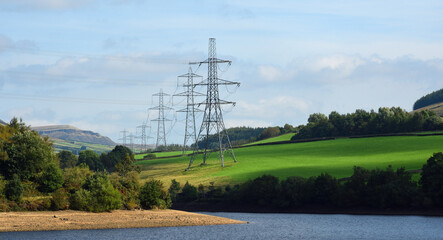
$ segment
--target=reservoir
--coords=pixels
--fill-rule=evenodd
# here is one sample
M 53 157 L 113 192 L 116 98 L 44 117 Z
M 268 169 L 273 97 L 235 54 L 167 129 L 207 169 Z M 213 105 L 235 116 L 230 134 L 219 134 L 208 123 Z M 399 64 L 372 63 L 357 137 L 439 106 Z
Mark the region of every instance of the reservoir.
M 0 239 L 64 239 L 68 240 L 91 239 L 251 239 L 255 240 L 260 239 L 404 239 L 443 239 L 443 217 L 401 216 L 344 215 L 340 214 L 289 214 L 223 213 L 202 213 L 210 215 L 225 217 L 249 222 L 249 224 L 182 227 L 147 228 L 125 229 L 89 230 L 50 231 L 36 232 L 22 232 L 0 233 Z

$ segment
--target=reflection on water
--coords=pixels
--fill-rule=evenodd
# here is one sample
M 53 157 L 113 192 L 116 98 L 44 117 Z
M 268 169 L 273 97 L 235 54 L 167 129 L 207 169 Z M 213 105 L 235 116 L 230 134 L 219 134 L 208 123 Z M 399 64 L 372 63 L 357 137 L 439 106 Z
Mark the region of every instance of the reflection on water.
M 397 216 L 372 216 L 338 215 L 298 214 L 264 214 L 242 213 L 205 213 L 212 215 L 220 216 L 249 222 L 250 224 L 207 226 L 155 228 L 121 229 L 99 230 L 81 230 L 34 232 L 0 233 L 0 239 L 88 239 L 255 239 L 376 239 L 443 239 L 443 217 Z

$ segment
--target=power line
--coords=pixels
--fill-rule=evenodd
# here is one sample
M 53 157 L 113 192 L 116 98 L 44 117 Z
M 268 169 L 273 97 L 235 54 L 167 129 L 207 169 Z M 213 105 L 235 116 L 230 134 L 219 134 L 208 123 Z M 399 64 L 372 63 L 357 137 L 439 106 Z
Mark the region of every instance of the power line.
M 189 170 L 199 150 L 199 140 L 203 141 L 204 146 L 203 153 L 203 161 L 202 165 L 206 164 L 207 155 L 211 152 L 209 144 L 209 138 L 212 133 L 216 134 L 218 137 L 218 142 L 219 154 L 221 162 L 221 166 L 224 167 L 224 152 L 229 151 L 235 163 L 236 160 L 229 137 L 224 124 L 221 108 L 221 104 L 230 104 L 235 105 L 235 103 L 219 99 L 219 85 L 240 85 L 240 83 L 225 80 L 218 78 L 218 64 L 226 64 L 230 65 L 232 61 L 226 60 L 218 59 L 216 55 L 216 42 L 215 38 L 210 38 L 209 41 L 208 58 L 201 62 L 193 62 L 189 64 L 199 64 L 197 65 L 207 64 L 208 68 L 208 78 L 200 83 L 194 85 L 201 85 L 207 87 L 206 101 L 197 105 L 205 104 L 205 110 L 200 130 L 194 147 L 194 151 L 191 157 L 188 168 L 185 170 Z
M 60 83 L 60 80 L 64 80 L 68 79 L 68 83 L 75 82 L 97 83 L 116 84 L 122 84 L 126 85 L 130 84 L 135 85 L 155 85 L 154 83 L 172 82 L 173 81 L 151 80 L 142 80 L 120 79 L 111 78 L 89 77 L 82 76 L 64 75 L 59 75 L 40 73 L 34 72 L 16 71 L 9 70 L 1 72 L 7 74 L 16 75 L 16 77 L 25 78 L 28 80 L 29 78 L 33 79 L 37 79 L 40 81 L 52 81 Z M 21 76 L 25 74 L 27 76 Z
M 105 104 L 128 105 L 145 105 L 145 103 L 133 101 L 126 100 L 106 99 L 84 98 L 63 97 L 53 96 L 42 96 L 22 95 L 2 93 L 0 91 L 0 98 L 8 99 L 29 100 L 36 101 L 59 102 L 73 102 L 77 103 L 100 104 Z
M 23 54 L 36 55 L 52 56 L 61 57 L 82 58 L 99 59 L 104 59 L 112 61 L 129 62 L 143 62 L 147 63 L 168 64 L 187 64 L 187 61 L 175 61 L 171 59 L 167 58 L 163 58 L 155 57 L 150 58 L 142 56 L 121 56 L 99 55 L 81 53 L 77 53 L 62 51 L 47 50 L 43 50 L 35 48 L 23 48 L 11 46 L 0 46 L 0 50 L 8 50 L 18 52 Z

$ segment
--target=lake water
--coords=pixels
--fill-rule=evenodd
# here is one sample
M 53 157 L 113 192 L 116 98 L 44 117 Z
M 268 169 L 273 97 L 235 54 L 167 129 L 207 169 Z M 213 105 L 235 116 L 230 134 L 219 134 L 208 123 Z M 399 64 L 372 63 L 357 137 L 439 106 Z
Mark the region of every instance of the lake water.
M 265 214 L 243 213 L 205 213 L 249 222 L 249 224 L 231 225 L 204 226 L 182 227 L 150 228 L 124 229 L 55 231 L 0 233 L 0 239 L 65 239 L 69 240 L 92 239 L 218 239 L 338 239 L 443 239 L 443 217 L 399 216 L 369 216 L 347 215 L 291 214 Z

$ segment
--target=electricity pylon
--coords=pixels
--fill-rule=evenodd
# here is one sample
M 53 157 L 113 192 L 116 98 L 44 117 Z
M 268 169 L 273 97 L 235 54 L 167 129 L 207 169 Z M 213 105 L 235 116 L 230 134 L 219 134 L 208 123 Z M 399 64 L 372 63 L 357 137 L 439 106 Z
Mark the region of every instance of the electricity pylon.
M 133 141 L 135 136 L 131 133 L 128 135 L 129 140 L 130 144 L 129 142 L 129 147 L 133 153 L 134 151 L 134 143 Z
M 186 88 L 186 91 L 181 93 L 175 94 L 172 96 L 182 96 L 187 98 L 186 107 L 187 108 L 176 111 L 178 112 L 186 112 L 185 134 L 184 139 L 183 150 L 182 155 L 185 155 L 186 145 L 188 142 L 195 143 L 197 139 L 196 130 L 195 116 L 195 112 L 199 112 L 203 111 L 195 107 L 194 100 L 194 96 L 205 96 L 205 95 L 194 91 L 194 78 L 200 78 L 202 77 L 192 72 L 192 68 L 189 66 L 188 73 L 178 76 L 178 79 L 182 78 L 186 78 L 186 83 L 182 86 Z
M 147 151 L 147 139 L 153 137 L 148 136 L 146 133 L 146 128 L 150 128 L 150 126 L 148 126 L 146 122 L 143 122 L 142 125 L 136 127 L 137 129 L 141 129 L 141 131 L 140 135 L 137 135 L 136 138 L 140 139 L 140 143 L 142 152 Z
M 158 110 L 158 118 L 156 119 L 150 120 L 158 122 L 156 148 L 161 145 L 167 146 L 166 140 L 165 121 L 172 121 L 169 119 L 165 118 L 164 110 L 169 110 L 174 110 L 173 109 L 164 105 L 164 97 L 166 96 L 170 96 L 169 94 L 163 93 L 162 89 L 160 89 L 160 92 L 152 95 L 153 96 L 158 96 L 159 100 L 159 105 L 155 107 L 150 108 L 149 110 Z
M 124 146 L 126 146 L 126 142 L 128 130 L 127 132 L 125 128 L 124 130 L 120 132 L 123 134 L 122 138 L 118 139 L 121 140 L 122 140 L 123 147 Z
M 207 157 L 210 151 L 209 140 L 210 135 L 214 132 L 214 134 L 218 135 L 218 144 L 221 163 L 221 166 L 224 167 L 224 151 L 229 151 L 235 163 L 236 160 L 229 137 L 226 131 L 220 106 L 223 104 L 230 104 L 235 105 L 235 103 L 219 99 L 219 85 L 235 85 L 239 86 L 240 82 L 234 82 L 225 80 L 218 78 L 218 64 L 226 64 L 230 65 L 232 61 L 226 60 L 218 59 L 216 55 L 216 41 L 214 37 L 209 39 L 208 59 L 201 62 L 194 62 L 189 64 L 200 64 L 198 65 L 207 64 L 208 66 L 208 78 L 200 83 L 194 85 L 201 85 L 207 87 L 206 101 L 199 104 L 205 104 L 205 110 L 200 130 L 194 148 L 194 152 L 191 157 L 188 168 L 185 170 L 189 170 L 199 150 L 198 144 L 200 140 L 203 141 L 204 146 L 203 155 L 203 161 L 202 165 L 205 165 Z M 225 150 L 224 148 L 224 144 L 226 144 Z

